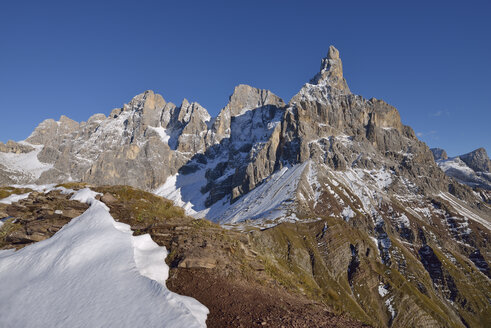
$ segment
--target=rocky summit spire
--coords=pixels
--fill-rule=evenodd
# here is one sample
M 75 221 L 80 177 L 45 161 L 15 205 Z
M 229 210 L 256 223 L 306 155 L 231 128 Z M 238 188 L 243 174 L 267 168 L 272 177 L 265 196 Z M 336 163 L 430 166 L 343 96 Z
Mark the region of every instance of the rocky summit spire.
M 331 45 L 329 49 L 328 53 L 326 57 L 322 59 L 321 63 L 320 72 L 309 82 L 312 84 L 326 84 L 331 87 L 331 90 L 347 94 L 351 93 L 347 84 L 343 76 L 342 62 L 339 55 L 339 51 L 335 47 Z

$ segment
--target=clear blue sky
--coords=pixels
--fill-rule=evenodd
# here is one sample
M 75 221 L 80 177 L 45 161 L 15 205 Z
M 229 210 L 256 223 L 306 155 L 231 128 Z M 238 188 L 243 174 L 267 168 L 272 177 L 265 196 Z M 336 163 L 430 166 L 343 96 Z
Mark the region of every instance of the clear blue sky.
M 62 113 L 80 122 L 98 111 L 106 114 L 148 88 L 163 95 L 166 100 L 179 104 L 183 98 L 201 103 L 214 116 L 225 105 L 235 85 L 242 83 L 269 89 L 287 101 L 318 71 L 321 59 L 333 43 L 340 51 L 344 65 L 345 76 L 353 93 L 383 99 L 399 109 L 404 124 L 410 125 L 430 147 L 444 147 L 451 156 L 483 146 L 491 152 L 491 1 L 249 1 L 0 1 L 0 140 L 21 140 L 27 137 L 37 124 L 48 117 L 58 119 Z

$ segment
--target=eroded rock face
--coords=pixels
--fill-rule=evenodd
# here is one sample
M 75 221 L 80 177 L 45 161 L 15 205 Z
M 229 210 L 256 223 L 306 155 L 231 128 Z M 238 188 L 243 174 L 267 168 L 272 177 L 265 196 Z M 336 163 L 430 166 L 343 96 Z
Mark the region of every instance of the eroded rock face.
M 80 124 L 62 116 L 59 121 L 45 120 L 26 141 L 44 147 L 36 157 L 42 162 L 52 164 L 53 168 L 42 173 L 37 182 L 80 180 L 101 184 L 125 183 L 147 189 L 153 189 L 161 185 L 170 176 L 187 167 L 195 169 L 201 164 L 217 161 L 209 169 L 207 186 L 202 189 L 208 193 L 206 204 L 210 206 L 227 195 L 232 201 L 254 188 L 283 166 L 312 160 L 338 170 L 355 166 L 368 169 L 379 167 L 395 167 L 414 176 L 426 176 L 436 172 L 432 166 L 422 172 L 419 164 L 425 163 L 432 157 L 424 143 L 419 142 L 410 128 L 402 125 L 399 114 L 396 109 L 380 100 L 374 99 L 367 100 L 351 93 L 343 76 L 342 62 L 337 49 L 331 46 L 327 56 L 322 60 L 320 72 L 294 96 L 288 105 L 271 92 L 242 85 L 236 87 L 227 105 L 213 121 L 203 106 L 184 100 L 180 106 L 176 106 L 150 91 L 138 95 L 122 108 L 113 110 L 108 117 L 98 113 Z M 423 180 L 417 183 L 428 189 L 443 189 L 443 184 L 435 186 Z
M 49 183 L 75 180 L 101 184 L 128 184 L 150 189 L 163 183 L 168 176 L 173 174 L 196 153 L 204 151 L 207 126 L 210 117 L 206 110 L 196 103 L 189 103 L 185 100 L 179 107 L 167 102 L 159 95 L 147 90 L 133 99 L 121 108 L 113 110 L 107 118 L 103 113 L 94 115 L 86 122 L 78 123 L 64 116 L 58 121 L 46 120 L 40 124 L 22 146 L 24 148 L 5 146 L 10 151 L 23 152 L 34 151 L 33 145 L 41 147 L 40 151 L 33 155 L 34 159 L 46 164 L 38 176 L 34 175 L 30 181 L 17 179 L 2 179 L 2 183 L 28 182 Z M 23 170 L 22 166 L 5 169 Z
M 235 88 L 233 94 L 230 96 L 228 104 L 221 110 L 214 122 L 211 129 L 208 134 L 207 139 L 209 147 L 220 142 L 226 138 L 230 138 L 232 133 L 239 134 L 245 131 L 233 130 L 232 121 L 235 118 L 243 116 L 248 113 L 249 112 L 254 112 L 259 109 L 264 108 L 280 108 L 284 107 L 284 103 L 282 99 L 278 97 L 268 90 L 263 90 L 251 87 L 247 85 L 240 85 Z M 248 140 L 251 144 L 255 141 L 252 140 Z M 251 127 L 249 127 L 249 135 L 250 137 Z M 242 117 L 242 121 L 246 120 L 246 118 Z M 235 128 L 241 128 L 236 124 Z M 273 119 L 269 116 L 269 120 Z M 248 135 L 246 134 L 244 138 Z
M 0 249 L 9 248 L 13 247 L 17 249 L 21 248 L 32 243 L 41 241 L 49 238 L 59 230 L 72 219 L 82 214 L 89 206 L 77 201 L 70 200 L 68 195 L 62 195 L 59 190 L 46 194 L 32 191 L 27 198 L 10 205 L 4 205 L 0 210 L 0 218 L 10 218 L 10 222 L 6 222 L 7 227 L 2 227 L 2 237 L 0 240 Z

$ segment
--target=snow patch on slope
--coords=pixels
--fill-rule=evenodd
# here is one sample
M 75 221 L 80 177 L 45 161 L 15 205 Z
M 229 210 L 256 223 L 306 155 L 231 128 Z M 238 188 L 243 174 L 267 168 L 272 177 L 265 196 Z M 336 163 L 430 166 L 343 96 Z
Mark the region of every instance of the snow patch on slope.
M 0 163 L 13 173 L 20 174 L 27 176 L 32 180 L 36 180 L 40 177 L 42 173 L 52 168 L 53 168 L 53 164 L 44 163 L 39 161 L 38 156 L 42 149 L 43 149 L 43 145 L 35 145 L 24 143 L 36 149 L 32 151 L 27 153 L 8 153 L 0 152 Z
M 27 198 L 29 196 L 30 192 L 22 194 L 12 194 L 9 196 L 0 200 L 0 204 L 11 204 Z
M 466 218 L 470 219 L 477 222 L 481 224 L 488 229 L 491 230 L 491 225 L 490 218 L 483 218 L 476 214 L 470 209 L 466 207 L 462 201 L 450 194 L 446 192 L 444 193 L 442 192 L 436 195 L 447 201 L 452 205 L 457 212 Z
M 382 284 L 379 284 L 378 288 L 378 292 L 381 297 L 385 297 L 389 292 L 385 286 L 385 285 L 381 283 Z
M 204 164 L 199 164 L 195 172 L 184 174 L 176 174 L 168 177 L 163 185 L 155 189 L 153 193 L 173 201 L 175 205 L 184 208 L 187 214 L 196 218 L 204 218 L 210 209 L 205 206 L 205 202 L 209 194 L 210 193 L 202 193 L 201 190 L 206 184 L 207 180 L 205 176 L 207 170 L 215 167 L 223 158 L 219 158 Z
M 168 134 L 166 129 L 160 126 L 159 127 L 155 127 L 149 126 L 148 128 L 156 132 L 159 136 L 162 142 L 168 144 L 168 142 L 171 136 Z
M 2 293 L 0 300 L 0 321 L 3 327 L 148 327 L 205 327 L 208 309 L 193 299 L 170 292 L 164 285 L 168 275 L 168 267 L 164 261 L 167 254 L 165 247 L 160 247 L 147 235 L 134 237 L 128 225 L 114 221 L 104 204 L 90 197 L 88 190 L 80 190 L 73 197 L 92 203 L 91 207 L 80 216 L 74 219 L 51 238 L 28 246 L 18 251 L 0 251 L 0 289 Z
M 445 174 L 454 178 L 461 183 L 468 185 L 471 187 L 479 187 L 487 189 L 491 189 L 491 174 L 487 172 L 477 172 L 472 169 L 463 161 L 459 157 L 455 157 L 445 160 L 437 160 L 436 163 Z
M 157 195 L 164 197 L 173 201 L 175 205 L 183 207 L 188 215 L 198 218 L 203 218 L 222 223 L 235 223 L 247 220 L 284 218 L 288 215 L 287 210 L 294 201 L 297 188 L 301 175 L 308 162 L 290 167 L 285 167 L 277 172 L 257 187 L 230 205 L 230 197 L 225 197 L 209 207 L 204 206 L 209 193 L 201 193 L 201 189 L 207 181 L 205 175 L 207 168 L 214 167 L 221 159 L 215 161 L 209 163 L 193 173 L 185 174 L 177 174 L 168 178 L 162 186 L 153 191 Z M 295 219 L 291 214 L 288 218 Z
M 43 184 L 39 185 L 35 184 L 15 184 L 10 186 L 12 187 L 22 189 L 22 188 L 26 189 L 30 189 L 34 191 L 40 192 L 44 192 L 46 193 L 54 189 L 61 190 L 66 189 L 62 187 L 60 187 L 54 188 L 56 184 L 52 183 L 54 184 Z
M 237 223 L 249 219 L 253 220 L 258 219 L 264 220 L 281 218 L 286 216 L 290 205 L 294 202 L 298 183 L 302 173 L 309 162 L 300 163 L 291 167 L 285 167 L 275 173 L 266 181 L 248 193 L 241 197 L 238 201 L 233 204 L 221 215 L 213 218 L 221 223 Z

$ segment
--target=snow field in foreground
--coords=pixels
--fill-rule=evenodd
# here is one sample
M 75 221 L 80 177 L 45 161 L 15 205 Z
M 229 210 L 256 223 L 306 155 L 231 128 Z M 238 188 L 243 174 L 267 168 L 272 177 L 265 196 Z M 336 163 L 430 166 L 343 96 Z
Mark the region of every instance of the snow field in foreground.
M 90 208 L 80 216 L 74 219 L 49 239 L 28 246 L 18 251 L 9 250 L 0 252 L 0 288 L 2 295 L 0 299 L 0 327 L 195 327 L 205 327 L 208 309 L 193 298 L 179 295 L 168 290 L 165 285 L 169 269 L 164 260 L 167 255 L 166 247 L 160 247 L 147 235 L 134 237 L 128 225 L 114 221 L 104 204 L 94 199 L 94 195 L 87 187 L 74 194 L 73 199 L 81 199 L 91 204 Z

